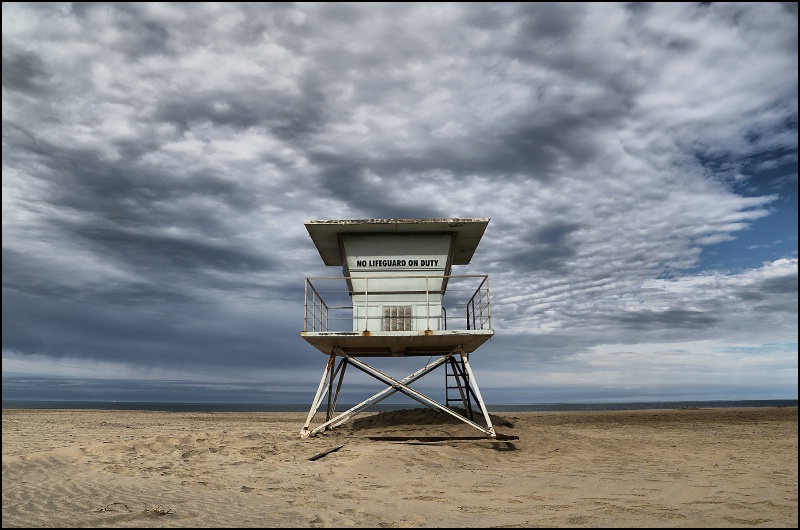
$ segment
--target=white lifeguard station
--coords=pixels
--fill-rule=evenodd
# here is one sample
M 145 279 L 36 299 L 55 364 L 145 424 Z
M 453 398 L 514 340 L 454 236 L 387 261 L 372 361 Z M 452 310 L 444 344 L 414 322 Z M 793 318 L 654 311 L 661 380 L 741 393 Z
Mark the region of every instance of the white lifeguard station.
M 305 278 L 305 314 L 302 338 L 329 358 L 301 435 L 305 438 L 342 424 L 355 414 L 399 392 L 429 407 L 449 414 L 481 431 L 489 439 L 498 439 L 469 363 L 469 354 L 492 337 L 488 275 L 451 275 L 452 266 L 469 264 L 489 222 L 488 218 L 317 220 L 304 223 L 325 265 L 342 267 L 343 276 Z M 336 404 L 343 384 L 345 371 L 349 364 L 385 384 L 387 388 L 337 415 Z M 439 357 L 401 380 L 391 377 L 364 362 L 365 357 Z M 414 389 L 409 385 L 443 365 L 446 369 L 444 405 Z M 311 429 L 311 423 L 327 394 L 326 421 Z M 481 411 L 486 425 L 473 422 L 473 401 Z M 450 403 L 462 404 L 466 414 L 459 413 Z

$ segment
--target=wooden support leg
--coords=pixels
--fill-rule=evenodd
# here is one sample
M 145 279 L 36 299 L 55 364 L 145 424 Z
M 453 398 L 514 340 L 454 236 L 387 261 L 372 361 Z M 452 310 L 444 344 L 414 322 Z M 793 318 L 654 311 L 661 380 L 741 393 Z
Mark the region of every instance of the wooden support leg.
M 461 355 L 470 383 L 470 387 L 474 393 L 479 406 L 485 418 L 486 424 L 492 438 L 496 438 L 496 433 L 491 421 L 490 417 L 483 400 L 468 359 L 468 354 L 461 349 Z
M 335 359 L 335 353 L 332 352 L 327 363 L 317 391 L 306 421 L 300 433 L 302 438 L 307 438 L 309 435 L 309 426 L 320 405 L 326 391 L 325 384 L 333 367 Z

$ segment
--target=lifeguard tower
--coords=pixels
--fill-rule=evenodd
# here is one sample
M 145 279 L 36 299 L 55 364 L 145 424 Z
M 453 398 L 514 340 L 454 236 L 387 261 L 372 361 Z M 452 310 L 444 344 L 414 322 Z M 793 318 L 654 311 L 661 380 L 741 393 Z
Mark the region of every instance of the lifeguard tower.
M 451 275 L 452 266 L 469 264 L 489 222 L 489 218 L 318 220 L 304 223 L 325 265 L 342 267 L 343 276 L 306 278 L 303 338 L 329 358 L 301 435 L 305 438 L 342 424 L 355 414 L 399 392 L 431 408 L 447 413 L 479 430 L 489 439 L 498 439 L 469 362 L 469 354 L 492 337 L 488 275 Z M 343 383 L 346 368 L 351 365 L 387 385 L 385 389 L 345 411 L 337 414 L 336 405 Z M 403 379 L 394 379 L 366 363 L 363 359 L 379 357 L 413 357 L 439 357 Z M 445 369 L 445 401 L 444 405 L 414 389 L 409 385 L 443 365 Z M 312 429 L 311 423 L 327 394 L 326 421 Z M 473 402 L 483 415 L 485 426 L 473 421 Z M 451 403 L 463 405 L 465 414 L 461 414 Z

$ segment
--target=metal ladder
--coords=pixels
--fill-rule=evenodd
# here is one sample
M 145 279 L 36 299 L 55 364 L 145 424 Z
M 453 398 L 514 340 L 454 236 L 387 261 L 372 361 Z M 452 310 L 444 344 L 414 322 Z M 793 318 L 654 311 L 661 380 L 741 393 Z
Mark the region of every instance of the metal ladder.
M 451 356 L 445 364 L 445 404 L 448 408 L 452 408 L 452 405 L 459 406 L 463 406 L 469 419 L 473 419 L 472 400 L 474 393 L 469 383 L 469 377 L 464 366 L 463 358 L 458 358 Z

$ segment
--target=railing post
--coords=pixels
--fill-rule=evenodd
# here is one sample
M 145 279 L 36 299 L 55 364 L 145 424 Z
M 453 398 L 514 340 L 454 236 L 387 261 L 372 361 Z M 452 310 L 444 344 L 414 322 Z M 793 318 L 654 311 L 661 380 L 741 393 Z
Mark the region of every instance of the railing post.
M 312 283 L 312 287 L 314 295 L 313 301 L 314 303 L 314 331 L 324 331 L 323 327 L 324 325 L 323 319 L 324 315 L 325 304 L 321 297 L 321 296 L 313 286 Z
M 485 276 L 486 290 L 486 309 L 488 326 L 491 330 L 491 315 L 490 294 L 489 281 L 488 276 Z
M 430 330 L 430 312 L 429 289 L 429 276 L 425 276 L 426 284 L 426 330 Z
M 365 327 L 364 331 L 369 333 L 369 322 L 368 324 L 369 316 L 369 305 L 368 301 L 369 291 L 369 285 L 368 287 L 369 278 L 365 276 L 365 316 L 364 314 L 365 320 Z
M 303 331 L 306 332 L 308 331 L 308 277 L 304 284 L 304 316 Z

